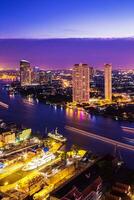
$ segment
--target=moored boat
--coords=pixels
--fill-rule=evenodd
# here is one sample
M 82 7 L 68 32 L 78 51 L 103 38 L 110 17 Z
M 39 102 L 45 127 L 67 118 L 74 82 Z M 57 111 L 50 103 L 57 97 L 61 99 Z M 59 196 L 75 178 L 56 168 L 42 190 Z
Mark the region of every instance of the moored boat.
M 67 140 L 64 136 L 58 133 L 58 129 L 56 128 L 54 132 L 54 133 L 50 132 L 49 131 L 48 136 L 53 139 L 57 140 L 61 142 L 66 142 Z

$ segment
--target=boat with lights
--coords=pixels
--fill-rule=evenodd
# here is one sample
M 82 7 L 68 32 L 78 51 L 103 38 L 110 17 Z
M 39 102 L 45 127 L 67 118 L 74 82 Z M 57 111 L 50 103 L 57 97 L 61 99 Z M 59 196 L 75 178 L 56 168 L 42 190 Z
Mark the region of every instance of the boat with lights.
M 55 159 L 55 155 L 52 153 L 48 153 L 44 155 L 40 158 L 33 159 L 32 161 L 25 165 L 22 169 L 24 171 L 29 171 L 37 168 L 49 162 L 54 159 Z
M 56 128 L 54 132 L 54 133 L 50 132 L 49 131 L 48 136 L 53 139 L 57 140 L 61 142 L 66 142 L 67 140 L 64 136 L 58 133 L 58 129 Z

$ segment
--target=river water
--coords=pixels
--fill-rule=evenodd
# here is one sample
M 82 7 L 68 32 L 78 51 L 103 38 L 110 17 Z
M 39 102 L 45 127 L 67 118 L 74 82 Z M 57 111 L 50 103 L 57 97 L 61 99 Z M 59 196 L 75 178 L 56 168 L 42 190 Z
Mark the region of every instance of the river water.
M 121 127 L 122 126 L 134 127 L 134 123 L 124 122 L 115 121 L 109 118 L 105 118 L 100 116 L 93 116 L 85 114 L 83 111 L 75 111 L 69 108 L 63 109 L 62 107 L 58 107 L 50 105 L 46 105 L 30 98 L 26 99 L 21 97 L 20 95 L 10 96 L 7 94 L 5 90 L 0 87 L 0 100 L 8 104 L 10 108 L 6 109 L 0 107 L 0 117 L 6 121 L 24 125 L 26 127 L 31 127 L 34 133 L 41 136 L 46 136 L 45 129 L 51 130 L 57 127 L 59 128 L 59 132 L 61 132 L 64 136 L 68 138 L 68 146 L 71 146 L 72 144 L 76 144 L 81 147 L 92 151 L 97 154 L 102 155 L 109 153 L 113 154 L 115 147 L 106 143 L 102 142 L 86 136 L 84 136 L 78 133 L 67 130 L 65 128 L 66 125 L 88 131 L 92 133 L 110 138 L 125 143 L 130 144 L 134 147 L 134 143 L 130 143 L 124 138 L 134 139 L 134 134 L 129 132 L 124 132 Z M 123 159 L 127 166 L 134 169 L 134 151 L 130 151 L 123 149 L 118 149 L 117 154 L 121 159 Z

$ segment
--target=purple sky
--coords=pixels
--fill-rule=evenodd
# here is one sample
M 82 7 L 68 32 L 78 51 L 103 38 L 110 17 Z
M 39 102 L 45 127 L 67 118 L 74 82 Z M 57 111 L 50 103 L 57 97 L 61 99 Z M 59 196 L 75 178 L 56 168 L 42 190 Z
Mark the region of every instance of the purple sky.
M 134 39 L 129 38 L 127 39 L 0 39 L 0 67 L 10 67 L 14 68 L 19 66 L 19 60 L 25 59 L 31 62 L 32 66 L 38 66 L 50 68 L 67 68 L 72 67 L 73 64 L 81 62 L 87 63 L 92 66 L 97 67 L 102 67 L 104 63 L 112 63 L 114 68 L 127 68 L 134 69 Z

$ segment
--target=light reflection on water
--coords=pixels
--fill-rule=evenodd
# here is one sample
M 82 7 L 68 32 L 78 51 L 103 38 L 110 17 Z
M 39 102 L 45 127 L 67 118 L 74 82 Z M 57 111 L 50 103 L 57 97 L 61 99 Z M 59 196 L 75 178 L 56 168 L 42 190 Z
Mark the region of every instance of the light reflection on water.
M 27 98 L 22 98 L 18 95 L 13 98 L 8 96 L 3 90 L 0 90 L 0 97 L 5 103 L 9 104 L 9 109 L 6 110 L 1 108 L 0 111 L 0 117 L 8 121 L 17 123 L 32 128 L 34 132 L 41 132 L 37 134 L 45 135 L 45 130 L 46 126 L 49 130 L 59 126 L 59 131 L 68 138 L 69 145 L 75 143 L 98 154 L 102 154 L 110 152 L 112 153 L 114 148 L 108 144 L 97 141 L 91 138 L 88 138 L 79 134 L 70 132 L 65 129 L 65 125 L 73 126 L 74 127 L 100 135 L 114 139 L 122 142 L 126 142 L 122 137 L 129 137 L 131 133 L 125 132 L 121 129 L 121 126 L 134 126 L 132 123 L 114 121 L 111 119 L 98 116 L 90 115 L 86 114 L 83 110 L 75 110 L 68 108 L 64 109 L 63 107 L 46 105 L 35 100 L 31 97 Z M 127 162 L 130 167 L 134 167 L 134 162 L 133 158 L 134 156 L 134 152 L 121 151 L 122 156 L 126 163 Z M 131 138 L 134 139 L 134 135 L 131 134 Z
M 67 108 L 65 109 L 66 113 L 66 117 L 70 119 L 76 119 L 80 121 L 91 118 L 91 116 L 86 114 L 84 111 L 70 108 Z

